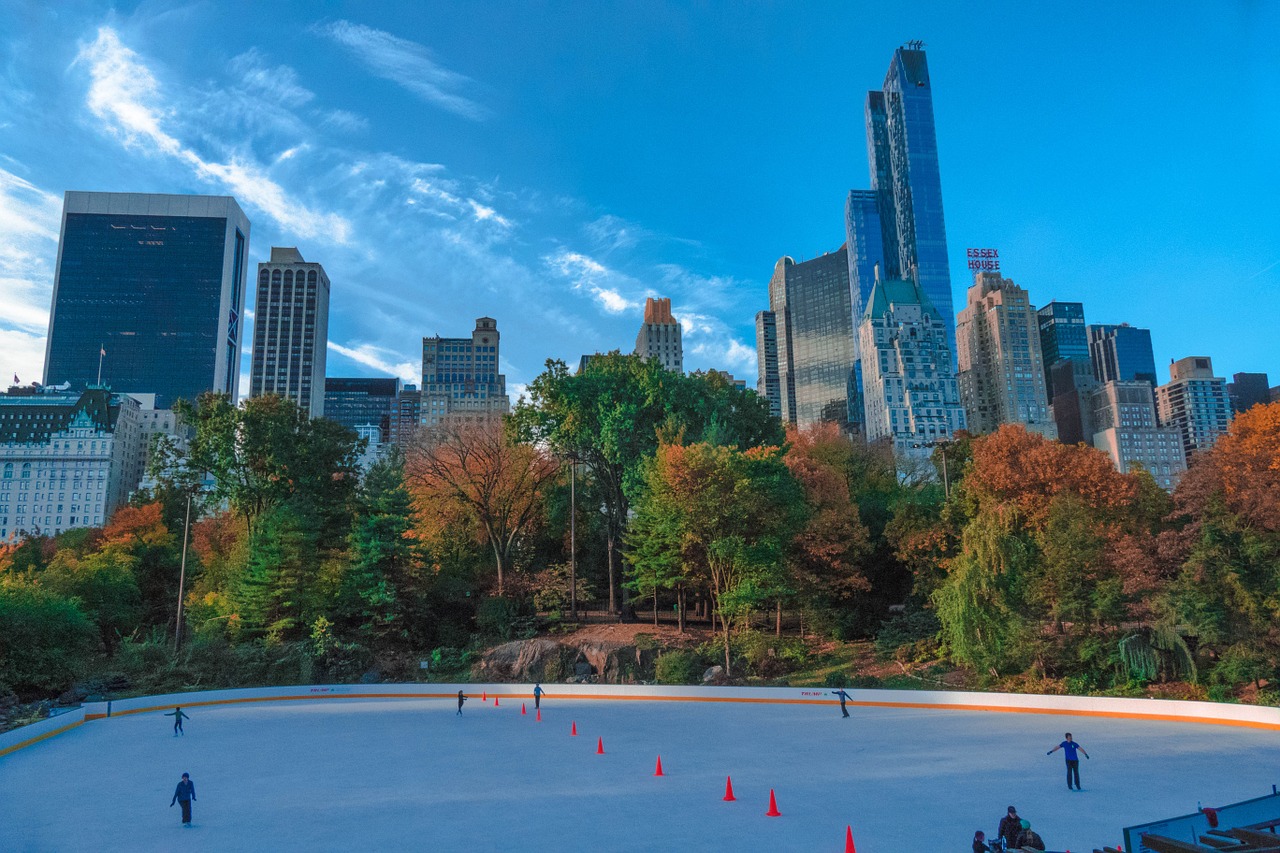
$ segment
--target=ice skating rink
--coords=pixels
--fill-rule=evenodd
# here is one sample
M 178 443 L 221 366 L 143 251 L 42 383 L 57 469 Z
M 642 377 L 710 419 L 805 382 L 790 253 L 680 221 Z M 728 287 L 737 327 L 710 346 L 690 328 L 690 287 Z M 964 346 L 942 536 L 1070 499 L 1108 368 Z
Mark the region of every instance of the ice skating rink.
M 1024 713 L 851 707 L 851 719 L 842 719 L 837 706 L 687 702 L 557 700 L 551 684 L 540 722 L 516 700 L 470 700 L 459 718 L 454 700 L 393 698 L 263 702 L 188 708 L 185 737 L 171 737 L 172 719 L 157 711 L 95 720 L 0 758 L 0 851 L 276 851 L 435 850 L 468 851 L 841 851 L 850 824 L 859 853 L 967 851 L 975 828 L 992 835 L 1008 804 L 1016 805 L 1053 850 L 1085 851 L 1122 840 L 1121 827 L 1265 794 L 1280 780 L 1280 733 L 1218 725 Z M 1069 730 L 1093 758 L 1081 761 L 1083 792 L 1067 791 L 1062 754 L 1044 755 Z M 184 829 L 170 799 L 182 772 L 190 773 L 197 789 L 193 828 Z M 770 787 L 775 789 L 781 817 L 766 817 Z M 723 802 L 726 776 L 731 776 L 737 802 Z M 653 776 L 659 754 L 667 776 Z

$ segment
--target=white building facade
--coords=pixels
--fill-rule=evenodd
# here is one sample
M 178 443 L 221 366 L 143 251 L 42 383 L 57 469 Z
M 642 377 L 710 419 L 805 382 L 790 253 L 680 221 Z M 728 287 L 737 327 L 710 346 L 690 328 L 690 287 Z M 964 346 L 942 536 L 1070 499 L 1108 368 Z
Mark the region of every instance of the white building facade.
M 0 397 L 0 541 L 12 541 L 36 534 L 56 534 L 73 528 L 102 526 L 119 506 L 123 505 L 142 480 L 146 453 L 139 401 L 127 395 L 115 395 L 105 388 L 90 388 L 81 394 L 15 389 Z
M 858 330 L 862 369 L 865 426 L 868 443 L 891 443 L 896 457 L 929 460 L 936 444 L 950 440 L 955 432 L 966 428 L 966 415 L 959 396 L 944 320 L 914 281 L 876 279 Z

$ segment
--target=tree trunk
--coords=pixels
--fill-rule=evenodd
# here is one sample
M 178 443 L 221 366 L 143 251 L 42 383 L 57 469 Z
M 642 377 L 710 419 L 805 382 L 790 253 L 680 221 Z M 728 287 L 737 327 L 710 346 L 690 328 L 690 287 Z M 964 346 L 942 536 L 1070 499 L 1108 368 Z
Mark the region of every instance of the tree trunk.
M 656 583 L 655 585 L 653 595 L 653 623 L 656 628 L 658 625 L 658 588 Z
M 686 592 L 683 584 L 679 584 L 677 588 L 678 626 L 678 630 L 680 634 L 685 634 L 685 618 Z
M 782 603 L 780 599 L 777 602 L 775 628 L 775 636 L 781 637 L 782 629 Z
M 498 586 L 497 589 L 499 597 L 503 594 L 504 576 L 504 563 L 502 553 L 499 544 L 496 539 L 491 539 L 491 543 L 494 552 Z
M 720 619 L 723 630 L 725 662 L 725 674 L 726 678 L 731 677 L 730 658 L 729 627 L 722 613 Z

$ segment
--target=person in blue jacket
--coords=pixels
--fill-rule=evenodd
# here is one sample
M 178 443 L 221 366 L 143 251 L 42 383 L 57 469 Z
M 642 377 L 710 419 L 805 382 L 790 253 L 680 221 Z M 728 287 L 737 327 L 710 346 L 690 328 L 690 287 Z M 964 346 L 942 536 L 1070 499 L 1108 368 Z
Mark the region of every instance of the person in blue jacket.
M 1066 762 L 1068 790 L 1072 790 L 1073 778 L 1075 790 L 1080 791 L 1078 751 L 1085 754 L 1086 759 L 1090 758 L 1087 751 L 1077 743 L 1073 741 L 1072 735 L 1068 731 L 1063 742 L 1046 753 L 1048 756 L 1062 748 Z
M 844 718 L 848 718 L 850 715 L 847 710 L 846 702 L 851 698 L 843 688 L 833 691 L 833 695 L 839 696 L 841 710 Z
M 175 707 L 175 711 L 164 714 L 167 716 L 175 716 L 174 727 L 174 736 L 185 735 L 182 723 L 183 719 L 191 718 L 183 712 L 180 707 Z
M 540 709 L 540 700 L 545 691 L 541 688 L 540 683 L 535 683 L 535 686 L 533 690 L 533 694 L 535 701 L 535 710 Z
M 176 803 L 181 804 L 182 824 L 187 827 L 191 826 L 192 815 L 191 804 L 196 798 L 193 783 L 190 779 L 189 774 L 184 772 L 180 781 L 177 785 L 170 806 L 171 808 Z

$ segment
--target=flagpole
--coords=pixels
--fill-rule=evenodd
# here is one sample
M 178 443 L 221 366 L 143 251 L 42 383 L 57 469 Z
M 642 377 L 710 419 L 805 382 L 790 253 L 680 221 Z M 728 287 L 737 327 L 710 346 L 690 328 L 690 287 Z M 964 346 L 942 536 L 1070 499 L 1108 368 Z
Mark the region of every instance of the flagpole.
M 96 385 L 101 386 L 101 379 L 103 359 L 105 355 L 105 347 L 100 343 L 100 351 L 97 381 Z

